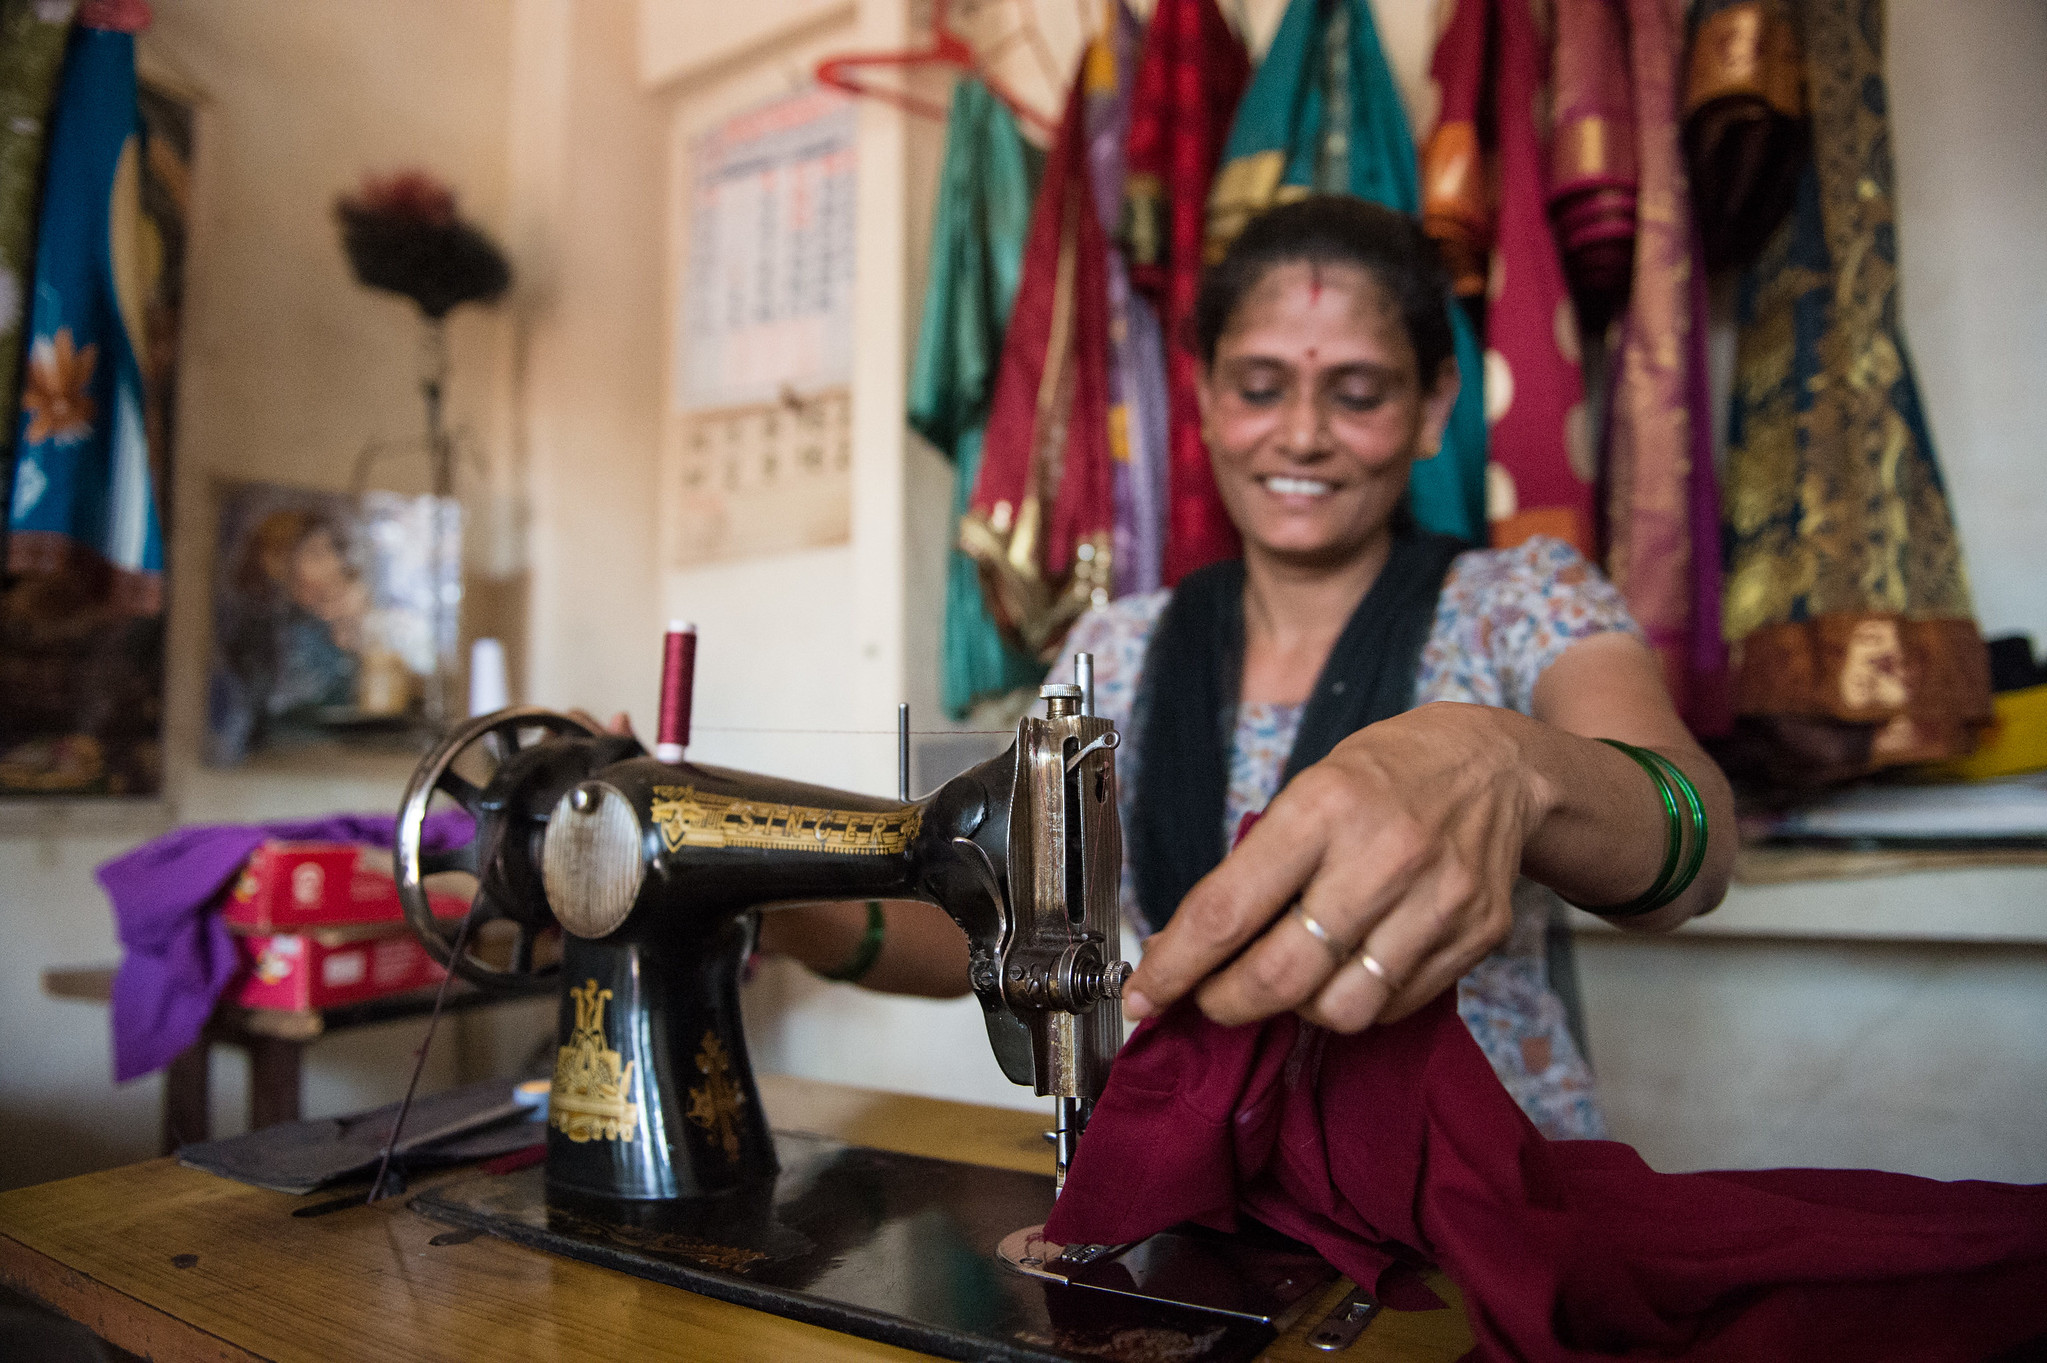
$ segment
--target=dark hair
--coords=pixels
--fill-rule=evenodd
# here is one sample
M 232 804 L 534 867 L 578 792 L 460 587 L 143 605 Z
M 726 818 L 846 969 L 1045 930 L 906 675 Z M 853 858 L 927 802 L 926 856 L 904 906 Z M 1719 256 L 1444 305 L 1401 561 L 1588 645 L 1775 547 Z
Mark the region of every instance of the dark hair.
M 1315 195 L 1269 209 L 1251 220 L 1220 260 L 1203 274 L 1191 319 L 1196 352 L 1204 364 L 1212 364 L 1219 341 L 1243 300 L 1274 266 L 1291 263 L 1355 266 L 1369 272 L 1395 303 L 1416 356 L 1419 380 L 1425 390 L 1432 386 L 1440 367 L 1453 353 L 1453 340 L 1447 311 L 1450 283 L 1434 245 L 1415 218 L 1351 196 Z

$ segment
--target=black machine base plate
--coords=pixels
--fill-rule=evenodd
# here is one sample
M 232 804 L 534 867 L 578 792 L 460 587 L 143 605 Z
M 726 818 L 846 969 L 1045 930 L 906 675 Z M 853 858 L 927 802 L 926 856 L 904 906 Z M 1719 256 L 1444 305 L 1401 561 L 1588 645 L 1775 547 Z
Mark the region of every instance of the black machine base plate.
M 1336 1276 L 1306 1248 L 1274 1236 L 1271 1243 L 1183 1230 L 1175 1236 L 1213 1245 L 1206 1276 L 1234 1283 L 1216 1311 L 1033 1278 L 1004 1266 L 995 1252 L 1004 1236 L 1047 1217 L 1055 1200 L 1050 1177 L 868 1149 L 813 1135 L 775 1133 L 782 1172 L 772 1190 L 689 1202 L 600 1204 L 547 1195 L 541 1168 L 451 1181 L 419 1194 L 413 1208 L 440 1220 L 766 1312 L 948 1358 L 1032 1363 L 1244 1363 L 1270 1344 L 1292 1310 Z

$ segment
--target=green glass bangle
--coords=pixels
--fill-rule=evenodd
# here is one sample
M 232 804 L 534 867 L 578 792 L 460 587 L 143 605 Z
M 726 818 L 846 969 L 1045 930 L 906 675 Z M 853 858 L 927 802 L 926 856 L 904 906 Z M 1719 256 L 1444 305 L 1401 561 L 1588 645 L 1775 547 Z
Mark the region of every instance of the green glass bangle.
M 1644 749 L 1614 739 L 1599 739 L 1626 755 L 1644 770 L 1658 790 L 1665 811 L 1667 832 L 1665 854 L 1657 876 L 1648 890 L 1633 900 L 1610 906 L 1580 906 L 1602 917 L 1632 917 L 1652 912 L 1668 902 L 1667 893 L 1677 869 L 1683 848 L 1683 829 L 1676 793 L 1662 771 Z
M 867 927 L 852 956 L 836 970 L 818 972 L 823 978 L 836 982 L 855 983 L 871 971 L 882 953 L 885 938 L 886 920 L 880 900 L 869 900 L 867 904 Z
M 1696 788 L 1680 767 L 1661 754 L 1650 750 L 1645 750 L 1684 797 L 1689 817 L 1691 844 L 1683 865 L 1666 893 L 1665 903 L 1672 901 L 1690 887 L 1702 867 L 1708 844 L 1709 827 L 1706 812 Z

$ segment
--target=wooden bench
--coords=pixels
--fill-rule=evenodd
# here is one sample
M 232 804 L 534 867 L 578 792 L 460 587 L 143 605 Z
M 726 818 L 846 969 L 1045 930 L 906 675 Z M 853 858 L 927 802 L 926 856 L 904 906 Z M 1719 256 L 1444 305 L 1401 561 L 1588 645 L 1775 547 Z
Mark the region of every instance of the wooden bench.
M 302 1063 L 305 1047 L 331 1033 L 430 1014 L 436 991 L 429 989 L 331 1008 L 303 1010 L 247 1009 L 223 1002 L 213 1013 L 199 1040 L 180 1054 L 165 1071 L 160 1149 L 167 1155 L 184 1145 L 211 1139 L 209 1092 L 211 1046 L 219 1042 L 241 1048 L 249 1057 L 248 1117 L 250 1130 L 301 1118 Z M 42 988 L 48 996 L 105 1004 L 110 1000 L 114 970 L 109 966 L 46 969 L 42 974 Z M 517 999 L 523 996 L 489 994 L 459 982 L 451 986 L 443 1012 L 462 1011 Z

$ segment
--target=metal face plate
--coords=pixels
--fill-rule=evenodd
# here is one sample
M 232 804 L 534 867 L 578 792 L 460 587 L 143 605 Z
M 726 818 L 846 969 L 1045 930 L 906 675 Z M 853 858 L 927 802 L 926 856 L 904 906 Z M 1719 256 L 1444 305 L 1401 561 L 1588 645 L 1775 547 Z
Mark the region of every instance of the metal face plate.
M 1042 960 L 1086 939 L 1099 943 L 1104 961 L 1121 961 L 1118 892 L 1122 857 L 1113 748 L 1092 745 L 1115 728 L 1108 719 L 1072 714 L 1056 719 L 1026 718 L 1019 723 L 1009 839 L 1010 902 L 1016 924 L 1004 951 L 1010 959 Z M 1038 1093 L 1091 1101 L 1100 1095 L 1123 1036 L 1120 1003 L 1111 997 L 1079 1014 L 1019 1009 L 1033 1031 Z
M 608 784 L 589 781 L 561 797 L 552 810 L 542 849 L 542 879 L 549 906 L 566 931 L 585 938 L 601 938 L 616 930 L 631 912 L 646 874 L 642 829 L 630 799 Z

